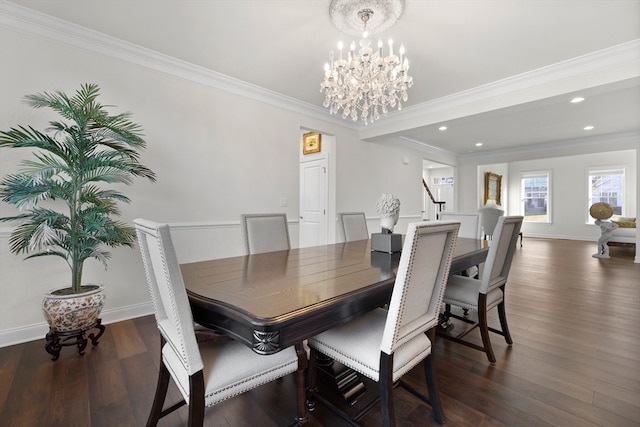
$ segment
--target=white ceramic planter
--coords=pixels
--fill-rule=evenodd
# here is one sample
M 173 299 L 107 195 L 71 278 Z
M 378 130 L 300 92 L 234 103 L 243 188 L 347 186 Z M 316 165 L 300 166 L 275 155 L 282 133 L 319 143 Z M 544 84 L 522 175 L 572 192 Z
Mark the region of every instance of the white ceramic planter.
M 60 290 L 55 290 L 46 294 L 44 298 L 42 308 L 44 316 L 52 330 L 56 332 L 65 332 L 89 329 L 98 319 L 105 302 L 106 296 L 103 285 L 89 284 L 82 287 L 89 288 L 86 292 L 78 294 L 60 295 L 55 293 Z

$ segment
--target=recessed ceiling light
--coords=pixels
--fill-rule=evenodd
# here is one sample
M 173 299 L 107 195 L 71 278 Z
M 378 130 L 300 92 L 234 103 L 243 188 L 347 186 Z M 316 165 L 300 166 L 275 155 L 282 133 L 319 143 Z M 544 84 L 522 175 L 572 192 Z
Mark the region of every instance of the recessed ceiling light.
M 583 128 L 585 131 L 589 131 L 594 129 L 594 126 L 590 125 L 586 126 Z
M 444 131 L 447 130 L 447 126 L 443 126 L 445 125 L 441 126 L 438 128 L 440 131 Z
M 571 103 L 579 103 L 584 101 L 586 99 L 583 97 L 576 97 L 570 100 Z
M 483 143 L 482 142 L 478 142 L 474 144 L 476 145 L 474 146 L 478 147 L 483 146 Z

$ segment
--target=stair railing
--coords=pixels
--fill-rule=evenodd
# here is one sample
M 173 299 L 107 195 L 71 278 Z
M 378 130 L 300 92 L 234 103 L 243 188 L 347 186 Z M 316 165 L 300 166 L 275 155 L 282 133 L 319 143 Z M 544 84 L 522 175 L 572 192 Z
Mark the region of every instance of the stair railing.
M 444 210 L 444 206 L 446 202 L 442 201 L 436 201 L 428 186 L 426 182 L 423 177 L 422 182 L 424 187 L 430 199 L 434 205 L 436 205 L 438 209 L 436 215 L 436 219 L 439 219 L 440 213 Z

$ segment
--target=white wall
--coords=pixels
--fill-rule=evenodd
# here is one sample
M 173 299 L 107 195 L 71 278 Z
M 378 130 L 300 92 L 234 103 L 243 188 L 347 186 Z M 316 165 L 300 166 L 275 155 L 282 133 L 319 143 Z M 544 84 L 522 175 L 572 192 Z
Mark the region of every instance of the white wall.
M 640 137 L 637 133 L 589 138 L 577 141 L 573 144 L 559 144 L 524 152 L 509 152 L 472 157 L 463 155 L 459 161 L 459 171 L 460 183 L 458 197 L 470 211 L 474 210 L 474 202 L 483 191 L 484 171 L 507 167 L 502 182 L 503 197 L 507 196 L 506 213 L 513 215 L 520 214 L 520 173 L 528 171 L 550 170 L 552 174 L 552 224 L 525 223 L 522 228 L 525 236 L 532 236 L 596 241 L 600 231 L 595 226 L 586 224 L 587 214 L 589 205 L 587 199 L 587 168 L 596 166 L 623 165 L 626 169 L 626 194 L 627 216 L 636 216 L 640 190 L 638 183 L 637 164 L 638 151 L 640 151 Z
M 262 102 L 220 89 L 203 79 L 182 78 L 181 72 L 172 73 L 165 64 L 151 65 L 114 57 L 102 49 L 97 52 L 57 40 L 23 26 L 19 32 L 4 26 L 0 30 L 0 130 L 26 123 L 42 130 L 49 120 L 59 119 L 49 111 L 28 109 L 22 101 L 24 95 L 59 89 L 72 93 L 84 82 L 100 84 L 103 103 L 117 106 L 112 112 L 132 111 L 134 121 L 142 125 L 148 145 L 141 162 L 156 172 L 159 181 L 154 184 L 140 180 L 124 190 L 133 203 L 122 206 L 122 220 L 130 222 L 138 216 L 172 224 L 174 241 L 180 262 L 242 254 L 239 215 L 245 212 L 286 212 L 289 218 L 292 244 L 297 245 L 298 231 L 300 132 L 304 129 L 314 129 L 335 138 L 334 178 L 333 211 L 364 210 L 370 219 L 370 230 L 374 233 L 379 226 L 374 204 L 383 192 L 399 195 L 402 205 L 397 232 L 405 232 L 407 223 L 421 217 L 421 153 L 414 149 L 360 141 L 354 131 L 320 115 L 304 114 L 271 102 Z M 9 224 L 0 226 L 0 346 L 43 337 L 48 329 L 39 310 L 44 292 L 68 285 L 69 271 L 60 258 L 42 258 L 26 261 L 8 251 Z M 93 260 L 86 262 L 84 280 L 106 284 L 107 300 L 102 316 L 105 323 L 151 312 L 141 261 L 137 249 L 115 248 L 107 272 Z M 16 170 L 20 160 L 29 154 L 20 150 L 3 149 L 0 153 L 0 177 Z M 0 202 L 0 216 L 14 215 L 14 207 Z M 288 198 L 288 207 L 280 207 L 280 198 Z
M 243 91 L 230 92 L 208 82 L 207 77 L 184 77 L 184 68 L 175 73 L 168 64 L 143 63 L 102 49 L 93 50 L 75 40 L 57 39 L 42 29 L 31 31 L 25 23 L 17 30 L 4 26 L 0 28 L 0 130 L 24 123 L 42 129 L 48 120 L 57 119 L 49 111 L 28 109 L 22 102 L 23 95 L 58 89 L 73 92 L 81 83 L 93 82 L 102 86 L 102 102 L 118 106 L 113 112 L 132 111 L 134 120 L 143 126 L 148 144 L 141 161 L 157 173 L 158 183 L 138 181 L 124 191 L 133 202 L 122 206 L 123 220 L 129 222 L 138 216 L 172 224 L 179 261 L 185 261 L 242 254 L 242 247 L 238 221 L 242 212 L 286 211 L 289 217 L 292 243 L 297 242 L 300 133 L 302 129 L 316 130 L 335 138 L 334 175 L 335 211 L 366 211 L 371 233 L 379 229 L 375 203 L 382 193 L 395 193 L 401 200 L 400 221 L 395 231 L 403 233 L 408 222 L 422 218 L 422 159 L 429 157 L 412 144 L 359 141 L 356 132 L 330 118 L 243 96 Z M 47 290 L 68 285 L 69 271 L 59 259 L 43 258 L 27 261 L 8 252 L 8 238 L 11 228 L 3 224 L 0 230 L 0 346 L 43 337 L 47 330 L 40 311 L 42 296 Z M 108 322 L 151 312 L 141 261 L 137 250 L 115 249 L 107 272 L 97 262 L 87 261 L 85 281 L 104 283 L 107 289 L 107 301 L 102 318 Z M 458 163 L 451 159 L 432 159 L 457 166 L 456 186 L 458 210 L 475 210 L 479 202 L 479 165 L 509 164 L 509 182 L 516 175 L 510 163 L 522 161 L 521 154 L 506 153 L 502 155 L 462 157 Z M 638 148 L 638 136 L 634 135 L 614 140 L 581 141 L 576 149 L 550 149 L 529 158 L 570 156 L 576 152 L 599 152 Z M 19 160 L 28 156 L 19 150 L 0 151 L 0 177 L 15 171 Z M 0 202 L 0 217 L 15 214 L 13 207 Z M 280 198 L 288 198 L 287 208 L 280 208 Z M 580 207 L 575 217 L 582 221 L 584 208 Z M 533 166 L 524 162 L 513 166 L 520 168 Z M 559 210 L 556 215 L 570 215 Z
M 588 217 L 588 209 L 591 204 L 588 199 L 588 169 L 595 167 L 621 166 L 625 168 L 625 216 L 636 217 L 636 197 L 635 192 L 637 179 L 636 156 L 635 150 L 626 150 L 615 152 L 579 155 L 549 159 L 528 160 L 509 163 L 509 170 L 508 191 L 512 196 L 508 205 L 508 212 L 520 215 L 520 181 L 522 173 L 536 171 L 550 171 L 551 177 L 551 224 L 534 223 L 530 222 L 523 225 L 523 232 L 532 236 L 572 239 L 595 240 L 600 236 L 600 229 L 594 225 L 587 225 Z
M 336 179 L 338 188 L 337 197 L 338 211 L 364 211 L 368 221 L 369 233 L 380 232 L 380 225 L 375 205 L 382 194 L 388 193 L 396 195 L 400 200 L 400 218 L 394 232 L 404 233 L 409 222 L 420 220 L 422 208 L 422 154 L 419 150 L 388 143 L 368 142 L 355 139 L 347 140 L 337 138 L 336 145 L 337 175 Z

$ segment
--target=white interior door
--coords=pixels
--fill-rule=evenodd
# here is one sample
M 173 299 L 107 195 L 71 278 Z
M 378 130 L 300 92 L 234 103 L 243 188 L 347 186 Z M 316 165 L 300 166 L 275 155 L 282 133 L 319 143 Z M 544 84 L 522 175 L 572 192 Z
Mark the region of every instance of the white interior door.
M 327 158 L 318 158 L 314 160 L 300 162 L 300 247 L 323 245 L 327 243 L 327 188 L 328 184 L 327 163 Z

